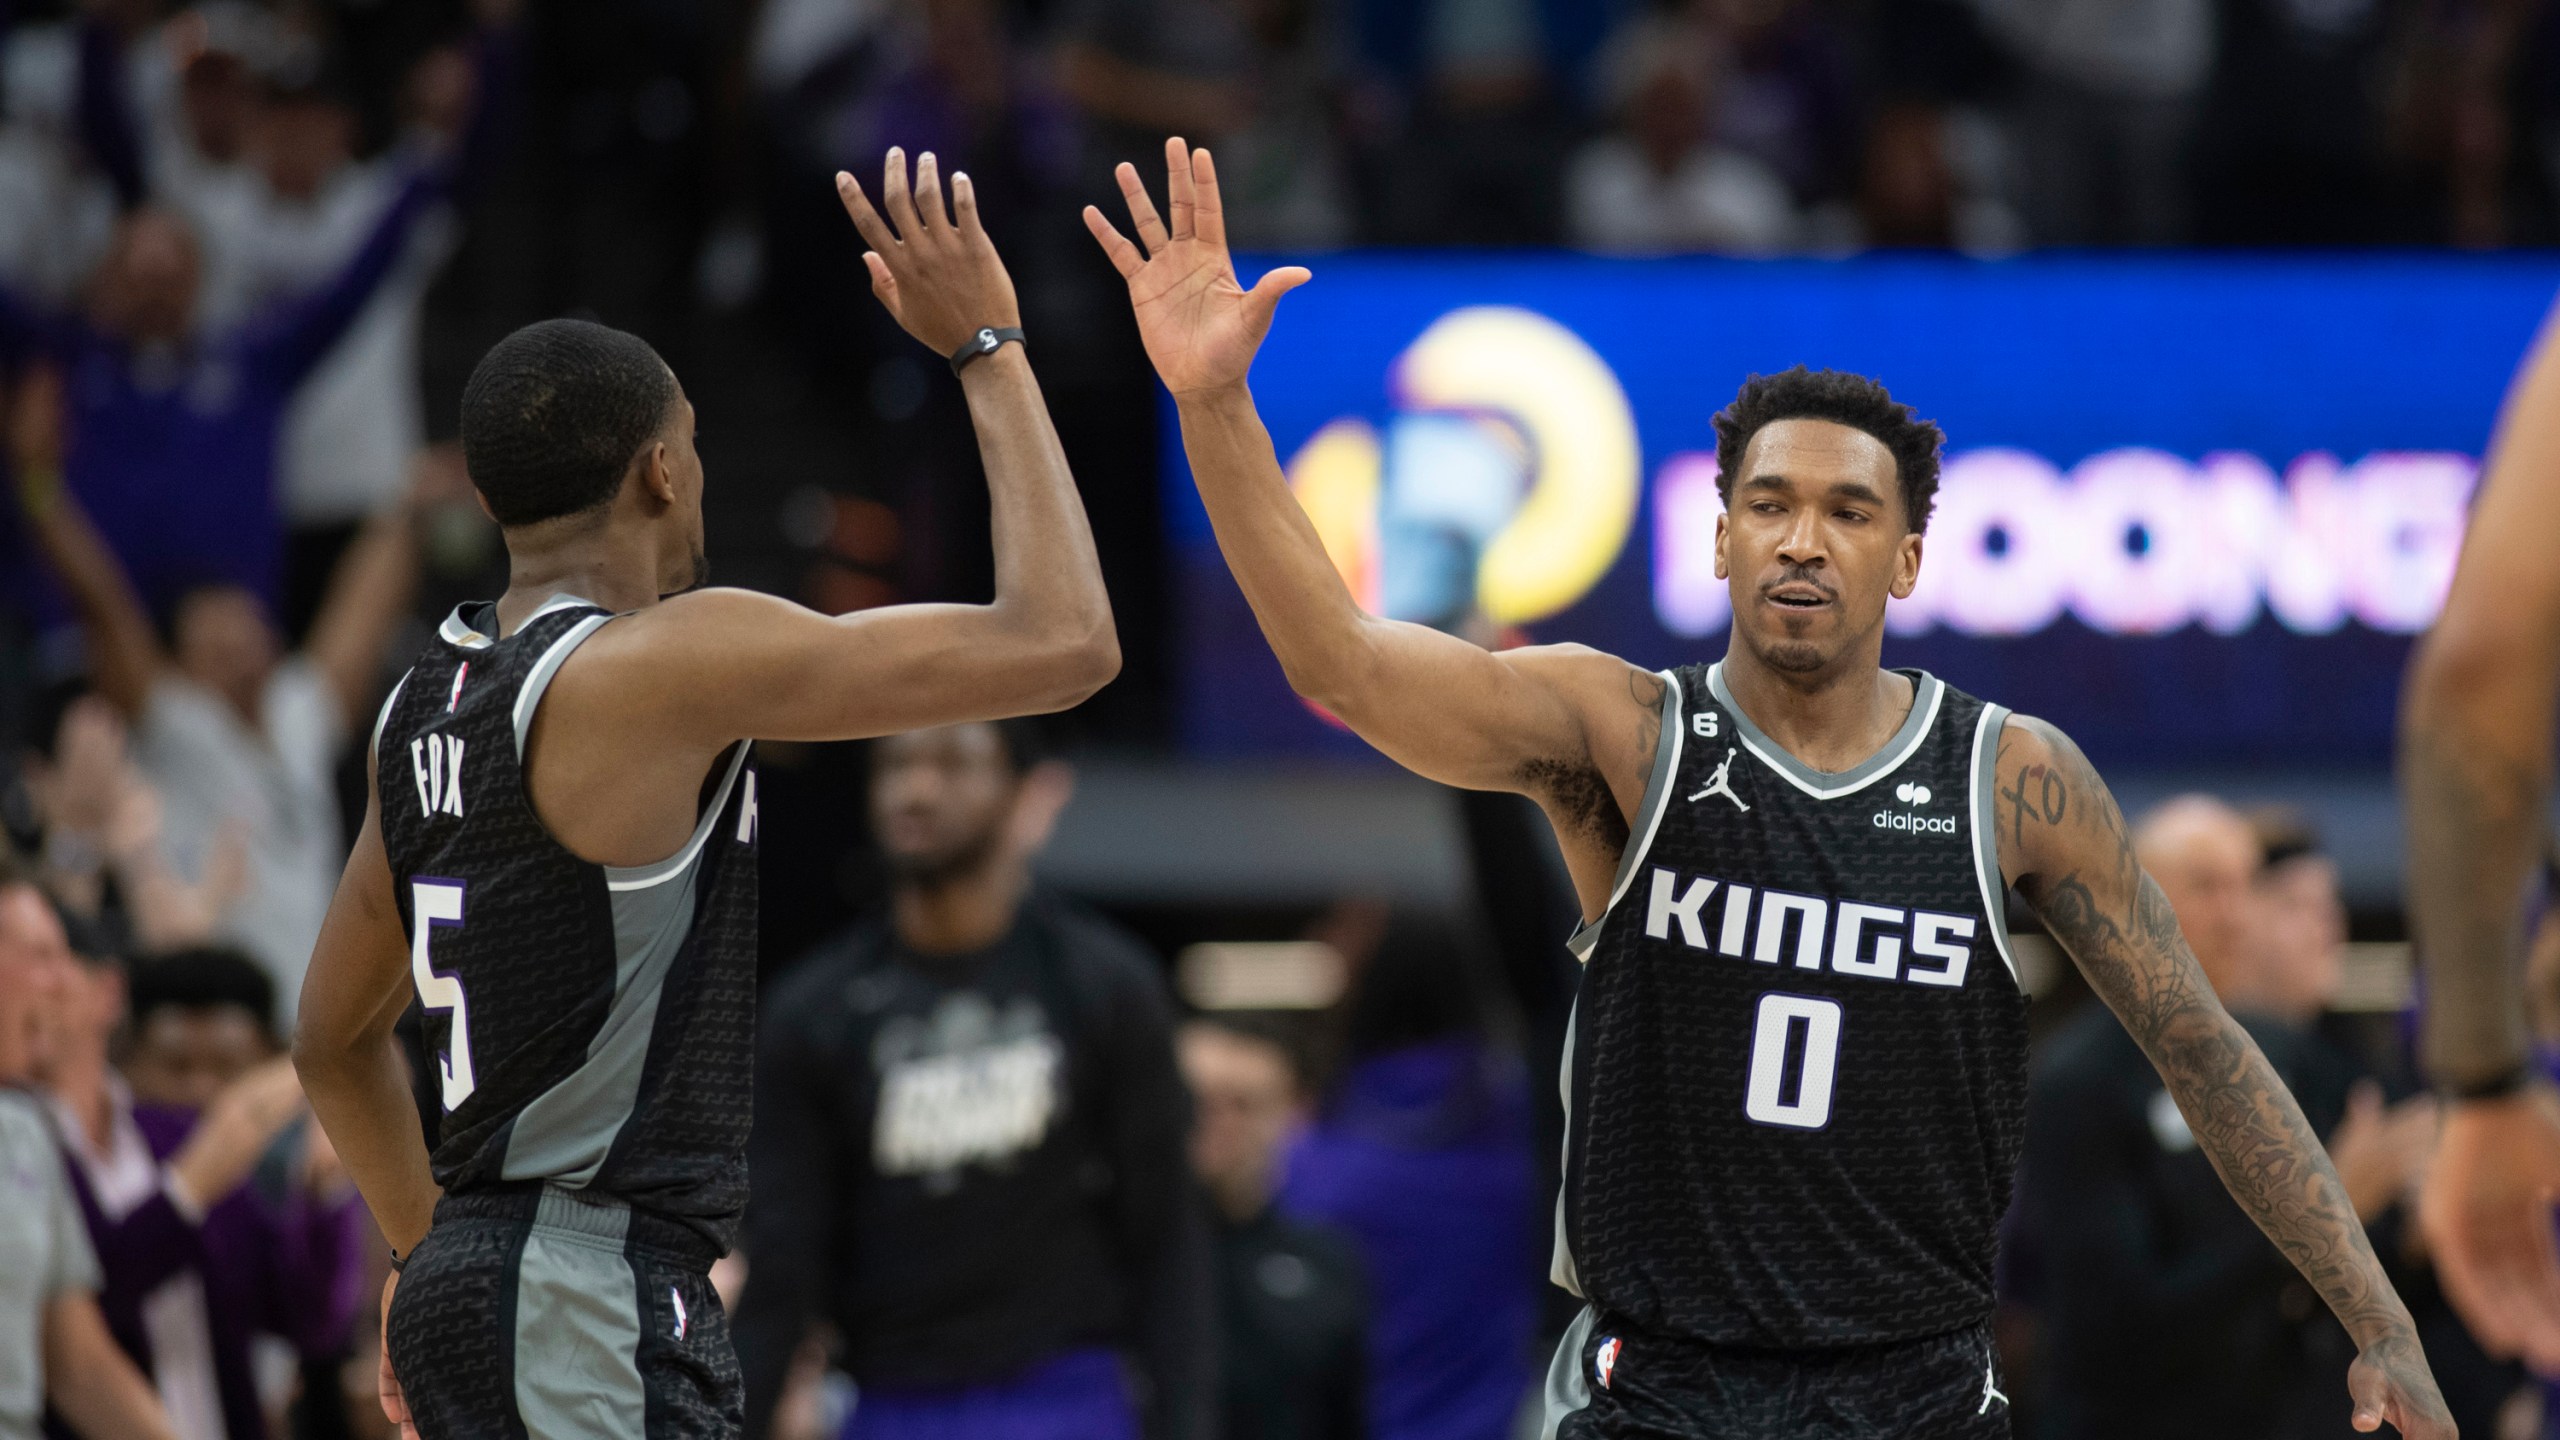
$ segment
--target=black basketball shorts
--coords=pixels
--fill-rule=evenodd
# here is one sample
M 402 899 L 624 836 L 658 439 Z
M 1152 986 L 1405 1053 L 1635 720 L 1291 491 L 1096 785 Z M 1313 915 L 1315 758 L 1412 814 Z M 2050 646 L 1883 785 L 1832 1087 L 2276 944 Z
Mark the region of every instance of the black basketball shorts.
M 1562 1340 L 1548 1376 L 1543 1440 L 1941 1440 L 2008 1440 L 2009 1405 L 1999 1380 L 1989 1326 L 1906 1342 L 1868 1347 L 1798 1351 L 1725 1349 L 1636 1331 L 1586 1307 Z
M 447 1197 L 439 1204 L 432 1229 L 405 1264 L 390 1313 L 387 1340 L 393 1366 L 423 1440 L 726 1440 L 743 1430 L 743 1390 L 721 1303 L 708 1279 L 707 1246 L 683 1227 L 580 1192 L 546 1188 Z

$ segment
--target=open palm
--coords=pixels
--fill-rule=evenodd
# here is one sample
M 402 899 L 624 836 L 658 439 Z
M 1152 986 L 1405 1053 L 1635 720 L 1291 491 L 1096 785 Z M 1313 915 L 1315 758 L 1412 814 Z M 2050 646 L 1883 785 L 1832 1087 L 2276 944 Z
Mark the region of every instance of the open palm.
M 1170 229 L 1159 215 L 1134 166 L 1122 162 L 1116 173 L 1144 254 L 1093 206 L 1085 208 L 1084 220 L 1128 285 L 1145 348 L 1165 386 L 1176 394 L 1242 384 L 1282 295 L 1311 278 L 1307 269 L 1291 266 L 1270 271 L 1249 291 L 1239 285 L 1228 251 L 1214 165 L 1208 150 L 1191 151 L 1179 136 L 1166 143 Z

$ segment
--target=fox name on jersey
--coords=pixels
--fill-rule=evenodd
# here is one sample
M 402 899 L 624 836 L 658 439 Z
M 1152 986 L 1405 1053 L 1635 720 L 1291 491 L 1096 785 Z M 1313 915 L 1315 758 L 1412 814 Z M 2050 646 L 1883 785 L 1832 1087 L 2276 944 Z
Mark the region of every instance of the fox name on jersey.
M 653 865 L 595 864 L 565 849 L 536 812 L 527 789 L 527 744 L 546 689 L 581 644 L 615 619 L 605 609 L 566 595 L 552 600 L 502 636 L 491 605 L 465 606 L 448 618 L 386 702 L 374 736 L 380 823 L 411 958 L 439 1110 L 430 1152 L 434 1178 L 450 1196 L 542 1186 L 608 1195 L 685 1233 L 687 1247 L 715 1257 L 729 1246 L 745 1197 L 756 957 L 756 791 L 743 743 L 715 761 L 698 798 L 696 823 L 681 849 Z

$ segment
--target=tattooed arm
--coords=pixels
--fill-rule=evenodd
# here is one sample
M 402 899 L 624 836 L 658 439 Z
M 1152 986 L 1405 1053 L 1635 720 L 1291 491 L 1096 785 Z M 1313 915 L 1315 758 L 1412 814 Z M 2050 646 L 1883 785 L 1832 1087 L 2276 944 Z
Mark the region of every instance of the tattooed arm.
M 2294 1100 L 2251 1038 L 2217 1000 L 2188 948 L 2163 893 L 2137 863 L 2129 831 L 2111 794 L 2073 742 L 2045 722 L 2014 716 L 1998 748 L 1996 813 L 2001 866 L 2154 1064 L 2230 1193 L 2331 1307 L 2361 1350 L 2348 1376 L 2359 1431 L 2391 1423 L 2405 1436 L 2447 1440 L 2456 1433 L 2422 1354 L 2409 1314 L 2385 1277 L 2342 1183 Z

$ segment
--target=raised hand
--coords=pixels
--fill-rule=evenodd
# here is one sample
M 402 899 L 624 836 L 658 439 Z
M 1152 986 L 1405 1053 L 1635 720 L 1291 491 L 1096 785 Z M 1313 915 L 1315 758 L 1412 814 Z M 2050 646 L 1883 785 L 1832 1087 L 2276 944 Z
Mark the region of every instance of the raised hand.
M 1115 229 L 1096 206 L 1083 211 L 1087 225 L 1127 283 L 1144 344 L 1165 386 L 1175 394 L 1242 385 L 1283 294 L 1312 278 L 1304 267 L 1284 266 L 1265 274 L 1250 291 L 1241 287 L 1229 256 L 1214 165 L 1208 150 L 1190 151 L 1179 136 L 1166 144 L 1170 229 L 1159 216 L 1134 166 L 1123 162 L 1115 172 L 1145 253 Z
M 276 1136 L 304 1111 L 304 1098 L 296 1072 L 286 1056 L 257 1065 L 224 1087 L 206 1108 L 169 1167 L 170 1179 L 183 1189 L 187 1201 L 200 1213 L 221 1202 L 245 1181 Z
M 836 175 L 838 196 L 870 250 L 863 256 L 875 294 L 903 328 L 939 355 L 949 356 L 980 329 L 1019 327 L 1019 307 L 1010 277 L 980 221 L 972 183 L 964 172 L 952 177 L 952 211 L 946 212 L 936 158 L 929 151 L 920 156 L 911 188 L 903 149 L 891 148 L 885 157 L 883 201 L 889 217 L 884 220 L 849 172 Z

